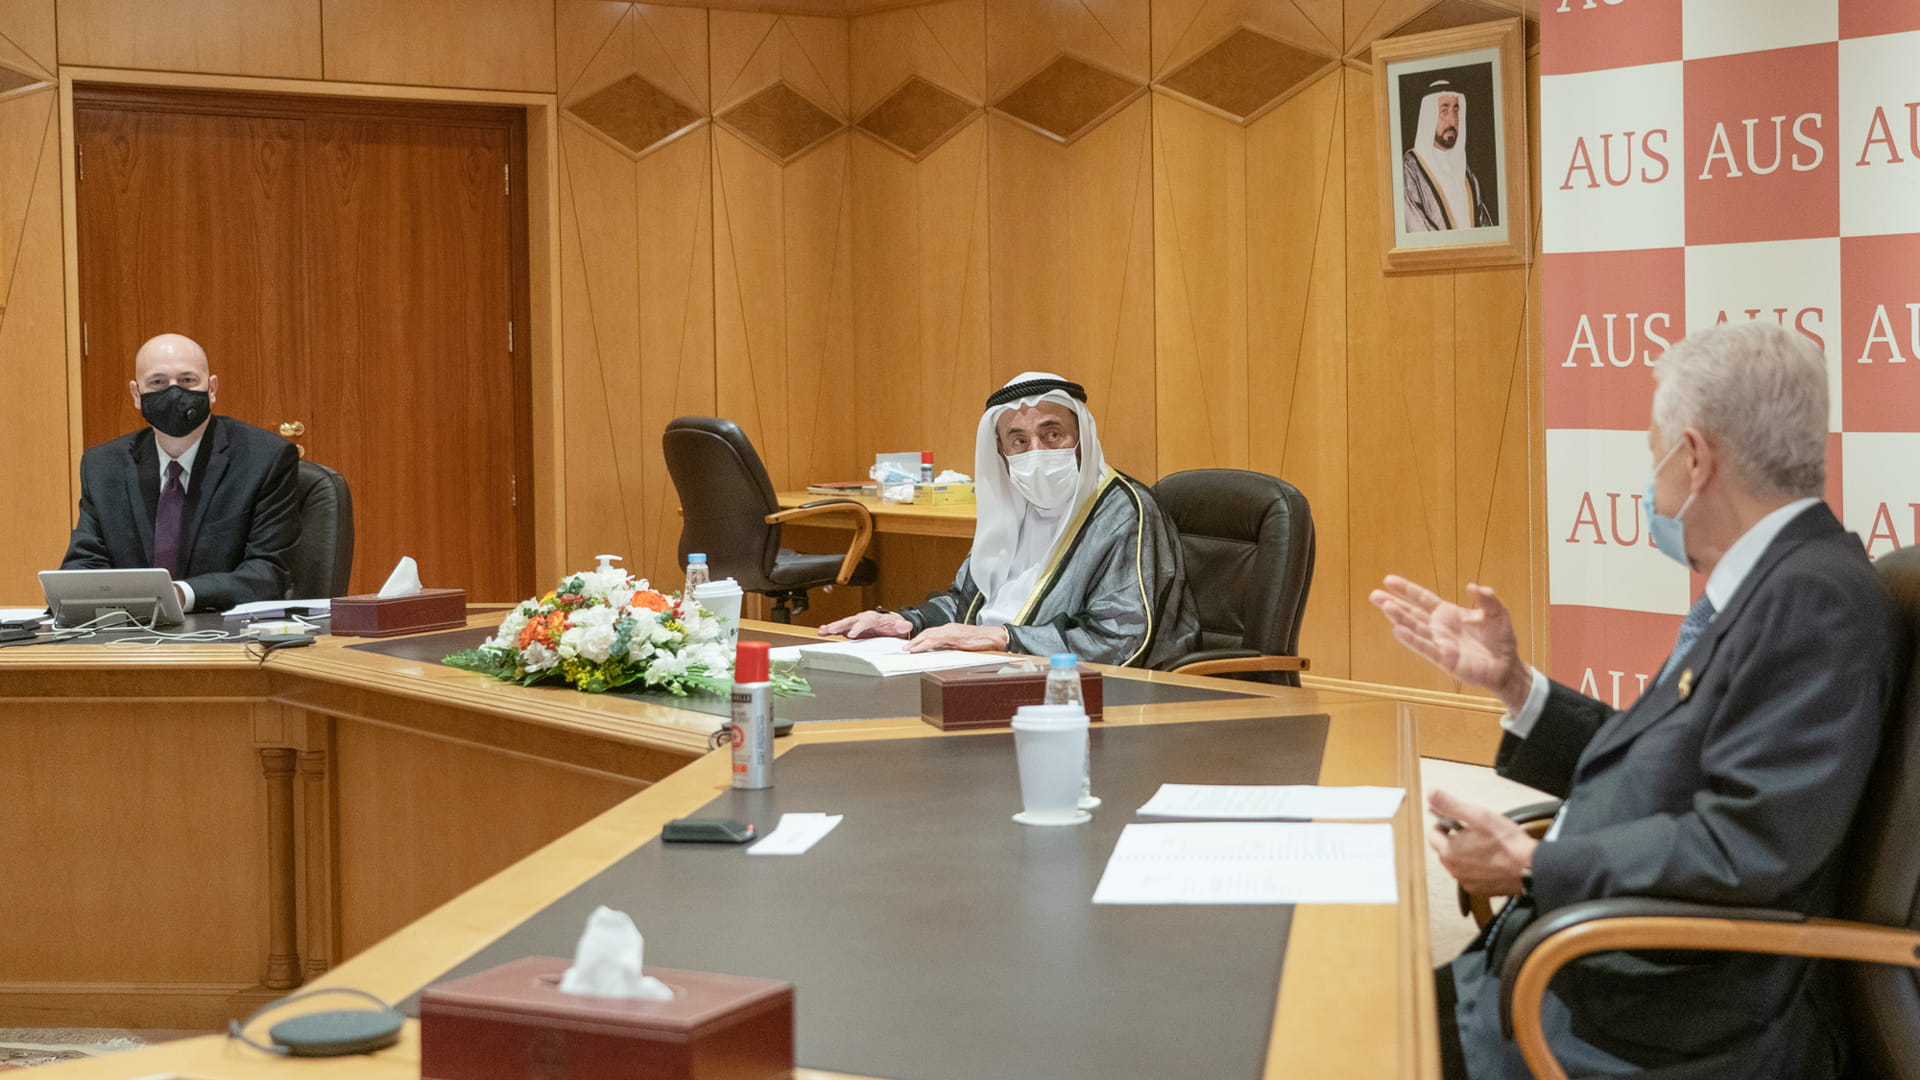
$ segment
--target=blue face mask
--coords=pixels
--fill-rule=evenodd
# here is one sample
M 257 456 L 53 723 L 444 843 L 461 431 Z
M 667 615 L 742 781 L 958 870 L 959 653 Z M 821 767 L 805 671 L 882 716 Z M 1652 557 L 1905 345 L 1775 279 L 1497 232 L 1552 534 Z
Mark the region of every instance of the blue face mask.
M 1676 442 L 1667 455 L 1654 466 L 1647 488 L 1645 504 L 1648 516 L 1650 536 L 1657 550 L 1684 567 L 1691 569 L 1686 550 L 1684 523 L 1679 519 L 1691 505 L 1695 494 L 1690 494 L 1673 516 L 1660 515 L 1655 509 L 1655 493 L 1658 474 L 1684 442 Z

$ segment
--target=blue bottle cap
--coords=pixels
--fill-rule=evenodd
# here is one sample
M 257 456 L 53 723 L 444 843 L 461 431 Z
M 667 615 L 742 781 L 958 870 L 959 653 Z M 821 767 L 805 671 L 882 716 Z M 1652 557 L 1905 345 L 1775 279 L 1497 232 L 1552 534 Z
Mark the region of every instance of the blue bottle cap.
M 689 553 L 688 560 L 689 563 L 705 563 L 708 557 L 703 553 Z
M 1068 652 L 1051 654 L 1049 662 L 1051 667 L 1060 668 L 1067 668 L 1076 667 L 1078 663 L 1076 654 Z

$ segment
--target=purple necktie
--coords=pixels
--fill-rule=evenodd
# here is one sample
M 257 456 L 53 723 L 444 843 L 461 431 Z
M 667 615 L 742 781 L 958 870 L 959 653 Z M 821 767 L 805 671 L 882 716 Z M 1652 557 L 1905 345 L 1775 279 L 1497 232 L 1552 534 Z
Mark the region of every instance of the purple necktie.
M 184 491 L 181 481 L 183 470 L 179 462 L 175 460 L 168 463 L 166 473 L 167 478 L 158 500 L 154 529 L 155 559 L 159 566 L 166 569 L 174 580 L 181 577 L 179 548 Z

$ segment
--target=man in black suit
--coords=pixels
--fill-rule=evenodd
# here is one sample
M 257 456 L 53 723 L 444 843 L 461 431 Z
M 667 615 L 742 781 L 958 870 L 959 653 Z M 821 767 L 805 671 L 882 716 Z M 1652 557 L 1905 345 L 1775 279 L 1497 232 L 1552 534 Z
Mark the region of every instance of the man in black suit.
M 1465 954 L 1439 972 L 1444 1064 L 1450 1076 L 1517 1078 L 1530 1075 L 1497 1016 L 1501 962 L 1521 928 L 1544 913 L 1587 899 L 1634 896 L 1833 914 L 1839 875 L 1838 855 L 1877 749 L 1898 678 L 1892 605 L 1857 537 L 1846 532 L 1821 500 L 1828 426 L 1827 372 L 1822 351 L 1797 334 L 1750 322 L 1691 334 L 1661 358 L 1649 440 L 1654 466 L 1647 504 L 1655 546 L 1707 578 L 1669 660 L 1632 708 L 1618 712 L 1523 665 L 1508 615 L 1491 590 L 1468 584 L 1474 607 L 1465 609 L 1395 576 L 1371 594 L 1402 643 L 1456 677 L 1493 691 L 1508 707 L 1496 770 L 1566 800 L 1550 832 L 1537 843 L 1501 814 L 1434 791 L 1429 807 L 1444 818 L 1428 836 L 1446 869 L 1472 892 L 1516 897 Z M 1836 1003 L 1828 971 L 1810 960 L 1733 953 L 1598 953 L 1563 970 L 1542 1008 L 1549 1043 L 1570 1075 L 1824 1079 L 1839 1072 L 1845 1051 L 1830 1017 Z
M 300 535 L 296 499 L 297 448 L 280 436 L 234 419 L 211 415 L 218 387 L 204 350 L 189 337 L 164 333 L 144 343 L 135 356 L 135 380 L 128 385 L 134 404 L 151 426 L 88 449 L 82 457 L 80 510 L 62 569 L 163 567 L 171 574 L 185 610 L 222 610 L 244 602 L 282 598 L 289 583 L 289 556 Z

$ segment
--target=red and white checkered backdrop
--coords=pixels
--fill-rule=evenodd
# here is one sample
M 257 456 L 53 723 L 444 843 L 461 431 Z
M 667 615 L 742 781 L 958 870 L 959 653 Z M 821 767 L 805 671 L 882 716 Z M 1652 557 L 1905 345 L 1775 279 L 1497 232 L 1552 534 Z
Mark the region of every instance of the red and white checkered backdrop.
M 1656 358 L 1688 331 L 1730 320 L 1766 318 L 1797 330 L 1825 349 L 1831 390 L 1827 501 L 1874 556 L 1920 541 L 1920 54 L 1920 0 L 1540 0 L 1545 404 L 1553 677 L 1623 707 L 1635 699 L 1663 660 L 1701 583 L 1652 548 L 1643 501 L 1651 464 L 1646 438 Z

